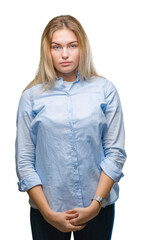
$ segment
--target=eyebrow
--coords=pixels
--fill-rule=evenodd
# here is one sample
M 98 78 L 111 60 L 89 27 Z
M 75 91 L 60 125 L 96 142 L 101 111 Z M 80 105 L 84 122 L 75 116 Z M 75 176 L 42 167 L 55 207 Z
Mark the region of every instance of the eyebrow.
M 50 43 L 52 44 L 56 44 L 61 45 L 60 43 L 52 42 Z M 78 43 L 78 41 L 74 41 L 67 43 L 70 44 L 76 42 Z

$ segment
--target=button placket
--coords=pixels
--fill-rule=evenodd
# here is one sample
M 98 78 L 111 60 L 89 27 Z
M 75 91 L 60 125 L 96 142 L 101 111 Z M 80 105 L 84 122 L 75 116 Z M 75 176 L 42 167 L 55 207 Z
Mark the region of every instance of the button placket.
M 68 110 L 70 126 L 71 134 L 71 156 L 73 164 L 74 174 L 74 183 L 75 191 L 77 198 L 78 203 L 81 208 L 83 205 L 82 198 L 82 194 L 80 182 L 79 171 L 78 164 L 78 160 L 76 148 L 76 144 L 75 131 L 72 118 L 72 106 L 71 97 L 69 93 L 67 93 L 68 99 L 69 99 L 68 106 Z

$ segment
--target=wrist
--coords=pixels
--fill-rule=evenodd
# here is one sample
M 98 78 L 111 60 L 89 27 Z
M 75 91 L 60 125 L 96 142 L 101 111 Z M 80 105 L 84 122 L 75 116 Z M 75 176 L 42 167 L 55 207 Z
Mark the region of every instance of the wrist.
M 44 219 L 49 223 L 52 221 L 53 221 L 55 214 L 55 213 L 51 208 L 49 211 L 49 209 L 46 211 L 45 212 L 43 215 Z
M 101 206 L 99 202 L 95 200 L 93 200 L 89 206 L 88 208 L 90 212 L 90 214 L 94 217 L 99 214 L 100 210 L 101 210 Z
M 100 196 L 96 195 L 92 198 L 92 201 L 95 200 L 99 203 L 101 207 L 105 208 L 108 203 L 108 202 L 107 198 L 104 198 Z

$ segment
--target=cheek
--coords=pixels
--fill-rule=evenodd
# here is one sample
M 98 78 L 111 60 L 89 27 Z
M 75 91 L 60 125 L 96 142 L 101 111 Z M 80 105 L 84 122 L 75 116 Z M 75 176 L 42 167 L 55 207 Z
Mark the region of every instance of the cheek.
M 52 52 L 51 50 L 51 57 L 54 65 L 55 63 L 56 65 L 56 62 L 58 58 L 57 59 L 57 54 L 53 53 Z
M 80 52 L 78 51 L 76 54 L 75 59 L 77 64 L 78 63 L 79 63 L 80 56 Z
M 80 51 L 81 50 L 77 49 L 76 56 L 77 59 L 79 59 L 80 55 Z

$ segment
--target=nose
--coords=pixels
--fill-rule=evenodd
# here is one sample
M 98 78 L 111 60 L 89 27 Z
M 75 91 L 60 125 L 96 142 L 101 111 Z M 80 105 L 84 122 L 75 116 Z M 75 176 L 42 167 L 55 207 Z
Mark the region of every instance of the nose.
M 62 57 L 63 59 L 67 59 L 69 57 L 68 53 L 67 48 L 63 48 L 62 53 Z

